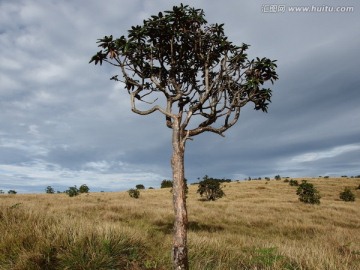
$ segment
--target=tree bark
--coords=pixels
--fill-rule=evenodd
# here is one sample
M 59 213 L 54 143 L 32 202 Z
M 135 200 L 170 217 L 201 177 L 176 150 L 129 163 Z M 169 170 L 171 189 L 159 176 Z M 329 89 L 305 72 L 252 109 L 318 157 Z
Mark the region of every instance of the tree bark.
M 180 127 L 180 117 L 173 120 L 172 127 L 173 132 L 172 141 L 173 150 L 171 163 L 173 172 L 173 202 L 175 217 L 172 255 L 174 270 L 189 270 L 187 243 L 187 228 L 188 222 L 186 204 L 185 184 L 184 177 L 184 164 L 185 142 L 183 132 Z

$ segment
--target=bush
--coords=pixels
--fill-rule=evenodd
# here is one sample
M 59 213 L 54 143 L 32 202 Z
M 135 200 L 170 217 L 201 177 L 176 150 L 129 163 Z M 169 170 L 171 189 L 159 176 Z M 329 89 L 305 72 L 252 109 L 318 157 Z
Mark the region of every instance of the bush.
M 299 184 L 297 180 L 290 179 L 292 180 L 289 181 L 289 185 L 292 186 L 299 186 Z
M 66 193 L 66 195 L 67 193 L 69 197 L 74 197 L 79 195 L 79 191 L 77 187 L 75 186 L 73 187 L 69 187 L 69 189 L 65 191 Z
M 140 196 L 140 191 L 137 189 L 132 189 L 128 190 L 128 192 L 130 197 L 138 199 Z
M 299 195 L 299 200 L 302 202 L 310 204 L 320 204 L 320 199 L 321 197 L 319 193 L 315 187 L 314 188 L 313 184 L 309 183 L 305 180 L 303 180 L 301 184 L 299 186 L 297 190 L 296 194 Z
M 10 190 L 9 189 L 8 194 L 16 194 L 18 193 L 14 190 Z
M 346 202 L 355 201 L 355 196 L 349 188 L 345 188 L 344 191 L 339 194 L 340 199 Z
M 145 189 L 145 186 L 141 184 L 137 184 L 139 185 L 136 185 L 136 189 Z
M 275 178 L 275 180 L 281 180 L 281 176 L 279 175 L 277 175 L 273 178 Z
M 79 191 L 81 193 L 88 193 L 90 189 L 89 188 L 86 184 L 84 184 L 80 186 Z
M 223 197 L 225 195 L 221 187 L 221 182 L 217 181 L 217 179 L 210 178 L 206 175 L 201 182 L 199 182 L 197 193 L 199 193 L 201 197 L 205 196 L 205 199 L 209 201 L 214 201 L 219 198 Z

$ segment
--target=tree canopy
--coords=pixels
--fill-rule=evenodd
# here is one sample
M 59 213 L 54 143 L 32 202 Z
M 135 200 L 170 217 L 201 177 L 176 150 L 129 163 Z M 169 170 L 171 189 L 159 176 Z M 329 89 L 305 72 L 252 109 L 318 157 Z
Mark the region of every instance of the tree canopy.
M 100 63 L 107 62 L 120 68 L 122 72 L 122 79 L 115 75 L 111 79 L 123 82 L 131 97 L 132 109 L 136 113 L 144 115 L 159 111 L 166 115 L 167 126 L 171 128 L 174 115 L 185 114 L 181 127 L 188 138 L 206 131 L 221 134 L 235 124 L 240 114 L 240 109 L 249 102 L 253 103 L 256 110 L 267 111 L 272 94 L 271 88 L 263 87 L 266 81 L 273 82 L 279 78 L 276 72 L 276 62 L 266 58 L 258 58 L 249 60 L 246 52 L 250 45 L 244 43 L 240 46 L 235 45 L 224 35 L 224 24 L 214 24 L 208 25 L 205 19 L 203 10 L 182 5 L 173 7 L 172 11 L 166 11 L 143 21 L 143 25 L 133 26 L 128 32 L 128 37 L 122 36 L 116 39 L 111 35 L 98 40 L 99 45 L 102 49 L 92 57 L 91 62 Z M 196 125 L 189 129 L 186 129 L 192 117 L 197 117 Z M 138 107 L 137 102 L 142 102 L 150 106 L 146 109 Z M 215 125 L 216 121 L 221 119 L 220 124 Z

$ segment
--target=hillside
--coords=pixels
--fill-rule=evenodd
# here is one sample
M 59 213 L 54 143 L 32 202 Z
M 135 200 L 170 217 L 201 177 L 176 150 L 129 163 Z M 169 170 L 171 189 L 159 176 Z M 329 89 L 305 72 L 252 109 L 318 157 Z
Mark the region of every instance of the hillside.
M 283 181 L 270 181 L 260 180 L 226 183 L 223 189 L 226 196 L 215 202 L 200 201 L 194 185 L 189 186 L 188 202 L 189 222 L 189 252 L 191 269 L 312 269 L 343 270 L 360 269 L 360 190 L 356 189 L 360 184 L 360 178 L 334 178 L 307 179 L 321 192 L 321 205 L 309 205 L 299 202 L 295 187 Z M 126 192 L 101 193 L 90 193 L 71 198 L 64 194 L 10 195 L 0 195 L 0 269 L 171 269 L 170 253 L 173 213 L 170 189 L 141 190 L 140 199 L 131 199 Z M 356 196 L 356 202 L 344 202 L 339 199 L 339 193 L 346 187 L 350 187 Z

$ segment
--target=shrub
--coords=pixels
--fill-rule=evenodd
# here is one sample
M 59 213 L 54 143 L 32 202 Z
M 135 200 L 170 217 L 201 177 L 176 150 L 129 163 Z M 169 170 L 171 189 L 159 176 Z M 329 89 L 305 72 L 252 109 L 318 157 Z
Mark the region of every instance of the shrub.
M 197 193 L 199 193 L 201 197 L 205 196 L 205 199 L 209 201 L 214 201 L 219 198 L 223 197 L 225 195 L 221 187 L 221 182 L 217 181 L 216 179 L 210 178 L 206 175 L 201 182 L 199 182 Z
M 299 184 L 297 180 L 290 179 L 292 180 L 289 181 L 289 185 L 292 186 L 299 186 Z
M 137 184 L 139 185 L 136 185 L 136 189 L 145 189 L 145 186 L 141 184 Z
M 299 186 L 297 190 L 296 194 L 299 195 L 299 200 L 302 202 L 310 204 L 320 204 L 320 199 L 321 197 L 319 193 L 315 187 L 314 188 L 313 184 L 309 183 L 305 180 L 303 180 L 301 184 Z
M 73 187 L 69 187 L 69 189 L 65 191 L 68 195 L 70 197 L 74 197 L 79 195 L 79 191 L 77 187 L 75 186 Z
M 281 180 L 281 176 L 279 175 L 277 175 L 273 178 L 275 178 L 275 180 Z
M 88 193 L 90 189 L 89 188 L 86 184 L 84 184 L 80 186 L 79 191 L 81 193 Z
M 339 194 L 340 199 L 346 202 L 355 201 L 355 196 L 350 189 L 351 188 L 345 188 L 344 191 Z
M 16 194 L 18 193 L 14 190 L 10 190 L 9 189 L 8 194 Z
M 130 197 L 138 199 L 140 196 L 140 191 L 137 189 L 132 189 L 128 190 L 128 192 Z
M 289 179 L 286 179 L 282 182 L 287 183 L 289 182 Z

